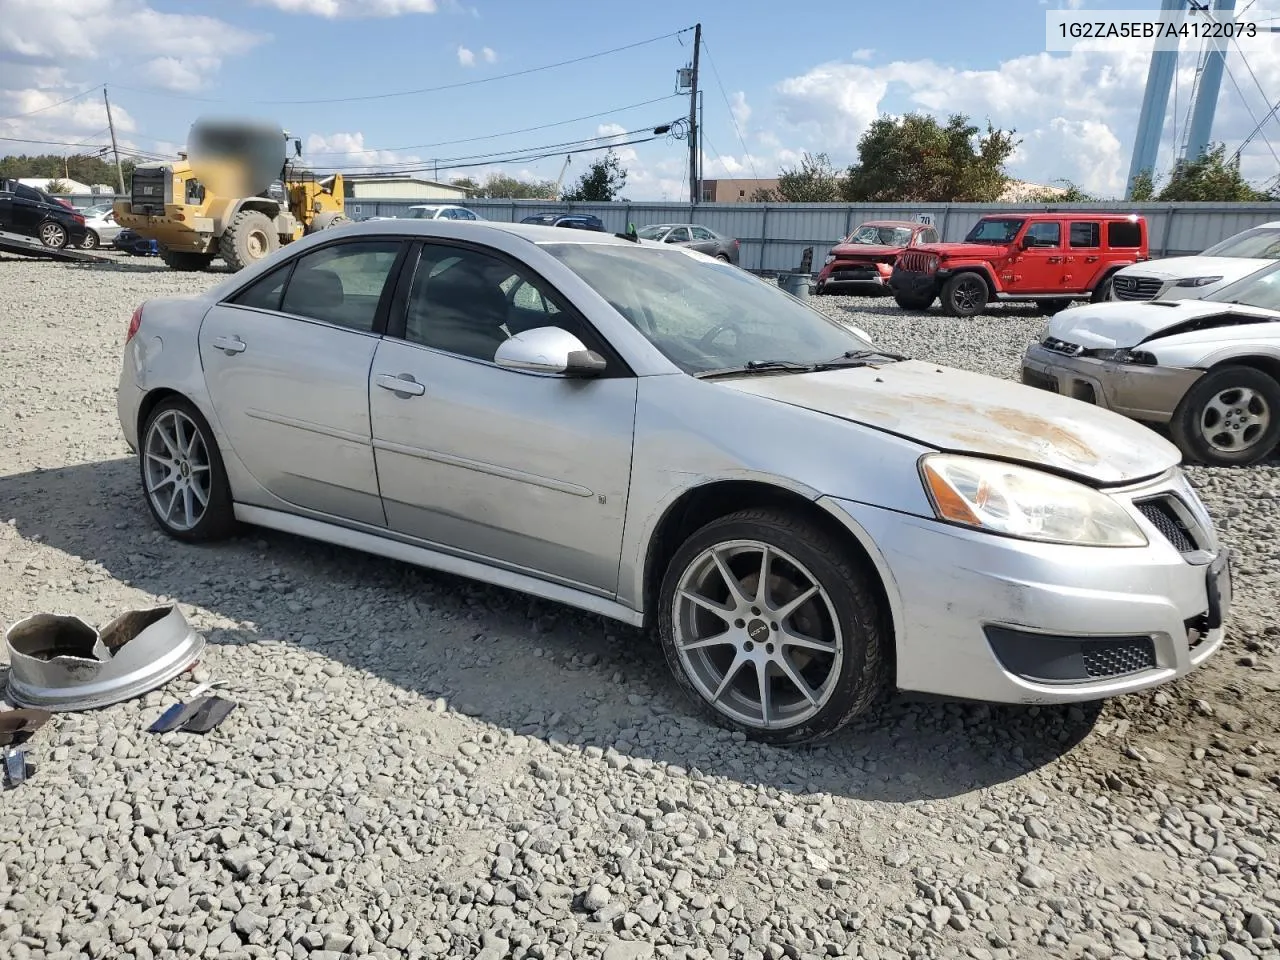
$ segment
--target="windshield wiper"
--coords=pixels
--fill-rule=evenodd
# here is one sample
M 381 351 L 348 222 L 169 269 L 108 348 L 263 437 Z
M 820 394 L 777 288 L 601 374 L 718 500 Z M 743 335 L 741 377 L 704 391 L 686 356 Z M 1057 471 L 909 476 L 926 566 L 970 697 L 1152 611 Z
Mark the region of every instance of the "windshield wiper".
M 751 360 L 740 366 L 721 368 L 704 371 L 694 374 L 696 378 L 705 379 L 733 375 L 743 375 L 783 371 L 792 372 L 811 372 L 816 369 L 818 365 L 782 360 Z
M 846 367 L 851 367 L 873 365 L 880 363 L 905 361 L 909 359 L 907 356 L 887 351 L 862 349 L 847 351 L 843 354 L 831 360 L 812 365 L 813 370 L 818 371 Z

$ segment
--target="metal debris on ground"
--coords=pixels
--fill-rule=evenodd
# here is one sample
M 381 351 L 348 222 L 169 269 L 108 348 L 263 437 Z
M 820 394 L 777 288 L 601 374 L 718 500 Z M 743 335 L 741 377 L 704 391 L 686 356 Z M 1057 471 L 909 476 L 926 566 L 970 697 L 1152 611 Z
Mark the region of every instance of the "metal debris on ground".
M 131 699 L 166 684 L 198 661 L 206 641 L 192 629 L 176 605 L 131 610 L 112 620 L 100 631 L 77 616 L 43 613 L 21 620 L 7 630 L 6 641 L 11 665 L 7 696 L 17 705 L 56 711 L 88 710 Z

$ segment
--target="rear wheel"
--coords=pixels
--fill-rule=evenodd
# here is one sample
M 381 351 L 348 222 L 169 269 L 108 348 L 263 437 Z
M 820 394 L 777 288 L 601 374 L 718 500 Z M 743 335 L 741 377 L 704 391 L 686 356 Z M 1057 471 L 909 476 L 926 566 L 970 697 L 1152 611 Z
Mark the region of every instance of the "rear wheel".
M 711 522 L 692 535 L 677 552 L 664 576 L 659 603 L 659 634 L 669 666 L 684 692 L 720 724 L 757 740 L 785 744 L 813 740 L 832 733 L 877 702 L 889 684 L 888 643 L 877 594 L 864 570 L 827 531 L 784 511 L 750 508 Z
M 152 516 L 164 532 L 175 539 L 191 542 L 207 541 L 226 538 L 236 527 L 230 489 L 222 459 L 208 423 L 192 403 L 181 397 L 171 396 L 160 401 L 149 413 L 141 433 L 139 459 L 145 499 Z
M 895 293 L 894 298 L 899 307 L 905 310 L 913 312 L 922 312 L 927 310 L 933 305 L 934 297 L 915 296 L 899 293 Z
M 1233 365 L 1212 370 L 1195 382 L 1179 404 L 1170 422 L 1170 432 L 1175 442 L 1187 457 L 1209 465 L 1246 465 L 1259 461 L 1271 453 L 1280 441 L 1280 383 L 1270 376 L 1252 367 Z
M 82 249 L 90 250 L 95 249 L 99 246 L 100 241 L 97 233 L 90 228 L 86 234 L 80 245 Z
M 260 211 L 252 210 L 241 210 L 232 220 L 219 241 L 219 251 L 223 259 L 234 272 L 258 262 L 279 248 L 279 240 L 272 220 Z
M 57 249 L 62 249 L 66 247 L 69 239 L 66 229 L 58 222 L 50 220 L 39 225 L 38 236 L 42 244 L 47 247 Z
M 162 250 L 160 256 L 164 263 L 171 269 L 179 271 L 192 272 L 205 270 L 213 263 L 214 255 L 183 251 L 176 251 Z
M 943 287 L 941 298 L 943 311 L 949 316 L 964 317 L 974 316 L 982 312 L 986 305 L 988 297 L 988 291 L 984 279 L 976 273 L 964 272 L 951 277 Z

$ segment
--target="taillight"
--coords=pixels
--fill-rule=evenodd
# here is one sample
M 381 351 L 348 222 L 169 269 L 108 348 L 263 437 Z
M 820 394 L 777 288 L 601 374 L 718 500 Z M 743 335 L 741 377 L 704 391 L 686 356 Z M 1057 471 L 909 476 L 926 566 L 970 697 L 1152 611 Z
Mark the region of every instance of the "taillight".
M 139 305 L 132 314 L 127 331 L 125 343 L 127 344 L 135 335 L 139 330 L 142 319 L 143 305 Z
M 78 223 L 82 225 L 86 223 L 85 217 L 81 214 L 77 213 L 73 213 L 72 216 L 74 220 Z
M 740 242 L 739 240 L 735 238 L 733 242 L 734 242 L 734 244 L 735 250 L 740 248 Z

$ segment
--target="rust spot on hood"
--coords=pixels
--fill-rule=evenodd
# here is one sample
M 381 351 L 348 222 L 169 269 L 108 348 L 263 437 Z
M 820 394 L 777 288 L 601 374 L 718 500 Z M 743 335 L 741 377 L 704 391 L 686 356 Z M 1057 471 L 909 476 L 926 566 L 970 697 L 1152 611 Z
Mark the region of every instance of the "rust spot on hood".
M 997 423 L 1052 445 L 1074 460 L 1081 463 L 1094 464 L 1099 462 L 1099 456 L 1081 437 L 1053 422 L 1009 408 L 997 408 L 989 411 L 988 415 Z

